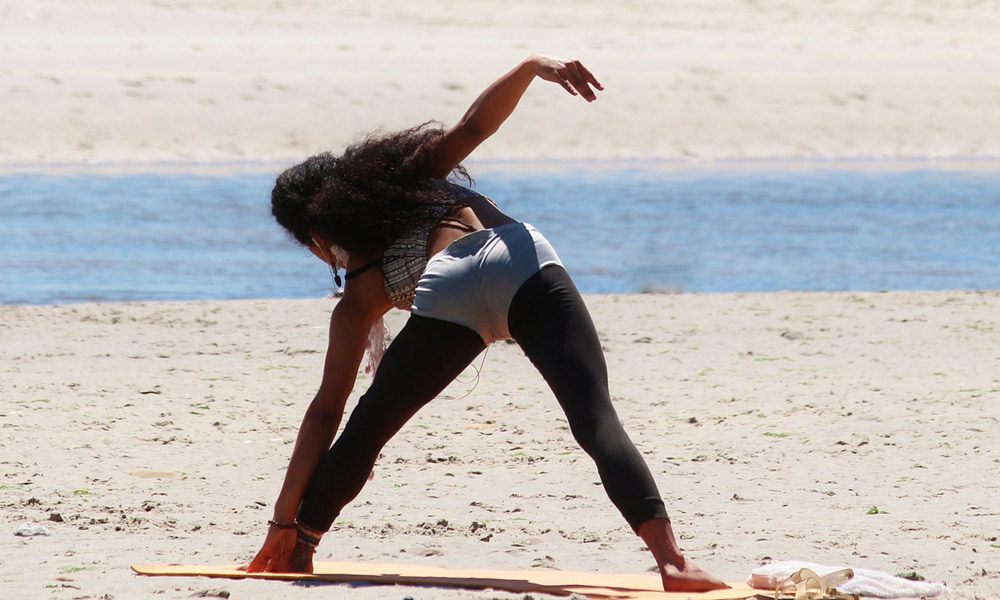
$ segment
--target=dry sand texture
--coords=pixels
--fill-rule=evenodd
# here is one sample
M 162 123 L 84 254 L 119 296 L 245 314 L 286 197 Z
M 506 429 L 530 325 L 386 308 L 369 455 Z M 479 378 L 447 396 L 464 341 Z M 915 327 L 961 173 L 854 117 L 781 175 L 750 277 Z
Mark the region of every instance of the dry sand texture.
M 295 161 L 307 154 L 343 145 L 359 132 L 378 126 L 399 127 L 434 118 L 453 123 L 486 84 L 530 53 L 540 51 L 578 56 L 607 84 L 608 91 L 593 105 L 571 100 L 555 86 L 537 86 L 504 132 L 479 150 L 477 158 L 713 159 L 718 158 L 1000 158 L 1000 4 L 994 0 L 796 2 L 785 0 L 667 2 L 571 0 L 444 3 L 428 1 L 325 2 L 285 0 L 127 1 L 15 0 L 0 5 L 0 167 L 36 162 Z
M 1000 397 L 1000 292 L 892 292 L 588 297 L 609 359 L 613 393 L 623 421 L 654 472 L 690 557 L 727 579 L 741 579 L 769 557 L 853 564 L 895 573 L 912 571 L 951 584 L 961 599 L 1000 596 L 1000 469 L 997 401 Z M 262 538 L 299 420 L 318 382 L 331 300 L 0 307 L 0 473 L 4 474 L 0 498 L 0 598 L 187 598 L 222 590 L 237 598 L 514 598 L 500 593 L 377 588 L 296 587 L 281 583 L 138 578 L 128 571 L 128 564 L 162 562 L 223 563 L 249 560 Z M 574 445 L 555 400 L 515 346 L 500 343 L 489 350 L 479 385 L 470 393 L 472 373 L 421 412 L 385 450 L 373 480 L 320 547 L 319 559 L 417 562 L 452 567 L 532 568 L 643 572 L 652 561 L 607 500 L 590 460 Z M 10 533 L 24 521 L 42 522 L 52 536 L 16 539 Z

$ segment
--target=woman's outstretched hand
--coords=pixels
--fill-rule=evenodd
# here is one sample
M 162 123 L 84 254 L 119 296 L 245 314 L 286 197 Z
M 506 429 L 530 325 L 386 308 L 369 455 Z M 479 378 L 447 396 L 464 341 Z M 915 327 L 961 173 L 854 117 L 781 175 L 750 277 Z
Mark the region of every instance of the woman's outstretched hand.
M 546 55 L 534 55 L 529 59 L 534 66 L 536 75 L 542 79 L 559 84 L 572 95 L 580 95 L 589 102 L 595 101 L 597 97 L 593 88 L 603 91 L 603 87 L 591 72 L 579 61 Z
M 589 102 L 596 100 L 596 91 L 604 89 L 591 72 L 578 61 L 549 55 L 536 54 L 529 57 L 487 87 L 475 100 L 458 123 L 446 131 L 426 160 L 426 173 L 434 177 L 446 177 L 474 150 L 484 141 L 495 133 L 513 112 L 529 85 L 537 78 L 559 84 L 572 96 L 581 96 Z
M 262 546 L 255 557 L 245 569 L 249 573 L 267 572 L 289 572 L 293 555 L 297 540 L 297 529 L 282 529 L 272 525 Z

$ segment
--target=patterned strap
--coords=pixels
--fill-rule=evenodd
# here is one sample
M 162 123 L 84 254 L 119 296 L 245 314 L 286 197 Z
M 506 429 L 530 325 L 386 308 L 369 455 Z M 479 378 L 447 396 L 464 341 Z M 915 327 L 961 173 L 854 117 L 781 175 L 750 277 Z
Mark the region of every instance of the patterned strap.
M 436 207 L 426 222 L 407 233 L 389 247 L 381 260 L 387 295 L 395 308 L 410 311 L 418 282 L 426 267 L 427 261 L 427 238 L 430 231 L 442 221 L 462 228 L 467 231 L 475 231 L 474 227 L 460 219 L 446 216 L 449 212 L 469 198 L 479 196 L 477 192 L 465 187 L 442 180 L 441 186 L 449 191 L 453 200 L 453 204 Z

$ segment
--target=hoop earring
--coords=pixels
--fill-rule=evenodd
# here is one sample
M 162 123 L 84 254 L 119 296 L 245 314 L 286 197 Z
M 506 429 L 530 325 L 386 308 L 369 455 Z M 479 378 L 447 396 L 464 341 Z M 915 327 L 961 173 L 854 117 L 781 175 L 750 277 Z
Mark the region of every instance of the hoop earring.
M 329 254 L 327 249 L 321 244 L 319 242 L 315 236 L 311 237 L 313 243 L 320 252 L 324 261 L 327 263 L 330 269 L 334 285 L 335 285 L 335 292 L 339 292 L 343 287 L 343 283 L 341 278 L 334 265 L 334 258 Z

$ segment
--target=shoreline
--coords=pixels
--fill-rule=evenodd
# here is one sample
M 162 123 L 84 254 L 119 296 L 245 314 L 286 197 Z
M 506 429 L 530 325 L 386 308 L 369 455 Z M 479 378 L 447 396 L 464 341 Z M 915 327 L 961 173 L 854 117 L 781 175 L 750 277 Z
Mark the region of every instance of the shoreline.
M 615 171 L 685 172 L 692 171 L 717 172 L 805 172 L 812 171 L 891 172 L 925 171 L 946 172 L 1000 172 L 1000 157 L 927 158 L 923 157 L 899 158 L 857 157 L 825 158 L 795 158 L 739 158 L 706 160 L 675 158 L 608 159 L 603 158 L 534 160 L 530 159 L 470 159 L 465 163 L 473 175 L 477 172 L 559 173 L 584 170 Z M 130 162 L 96 161 L 68 162 L 0 162 L 0 177 L 14 175 L 49 175 L 53 176 L 150 174 L 165 175 L 223 176 L 245 173 L 250 174 L 278 173 L 308 156 L 286 162 L 274 160 L 201 162 L 197 161 Z
M 973 295 L 987 295 L 1000 294 L 1000 288 L 949 288 L 945 289 L 883 289 L 875 290 L 855 289 L 833 290 L 803 290 L 787 289 L 767 291 L 720 291 L 609 292 L 605 293 L 581 292 L 585 299 L 618 301 L 622 299 L 635 298 L 655 300 L 677 297 L 736 298 L 749 296 L 776 297 L 791 295 L 870 295 L 917 294 L 939 295 L 948 294 Z M 177 300 L 98 300 L 92 299 L 49 304 L 31 303 L 0 303 L 0 317 L 4 311 L 18 308 L 59 309 L 79 310 L 101 307 L 117 307 L 121 308 L 159 306 L 166 309 L 215 303 L 263 303 L 330 302 L 334 302 L 340 299 L 331 294 L 321 297 L 275 297 L 253 298 L 201 298 Z

